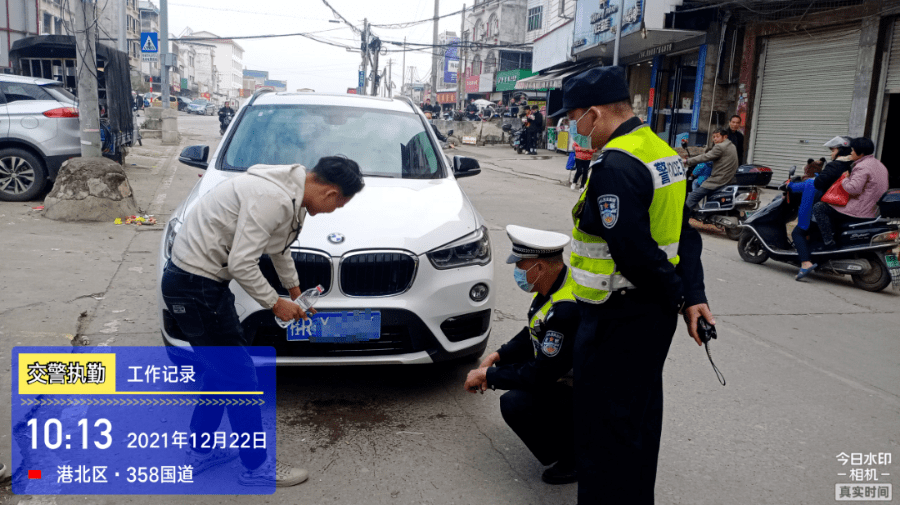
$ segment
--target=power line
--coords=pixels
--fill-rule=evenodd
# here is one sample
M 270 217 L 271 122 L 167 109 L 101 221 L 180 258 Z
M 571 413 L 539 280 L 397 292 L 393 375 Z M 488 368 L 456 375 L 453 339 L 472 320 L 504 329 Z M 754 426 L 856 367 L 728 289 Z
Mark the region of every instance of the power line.
M 362 30 L 361 30 L 351 23 L 345 18 L 333 7 L 329 4 L 327 0 L 322 0 L 325 5 L 333 12 L 333 14 L 353 29 L 354 32 L 358 34 L 362 34 Z
M 421 24 L 433 22 L 435 17 L 414 21 L 399 23 L 377 24 L 370 24 L 370 26 L 388 29 L 402 29 Z M 464 10 L 460 10 L 447 14 L 439 16 L 437 19 L 458 15 L 468 11 L 474 12 L 476 8 L 483 8 L 495 3 L 500 3 L 505 0 L 488 0 L 482 3 Z

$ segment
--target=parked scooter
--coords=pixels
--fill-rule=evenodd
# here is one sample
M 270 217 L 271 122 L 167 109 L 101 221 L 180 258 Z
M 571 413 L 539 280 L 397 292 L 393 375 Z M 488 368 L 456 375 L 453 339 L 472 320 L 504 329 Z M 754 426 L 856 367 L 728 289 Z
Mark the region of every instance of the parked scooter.
M 697 209 L 693 210 L 691 217 L 705 224 L 711 224 L 724 231 L 729 239 L 738 240 L 742 231 L 740 227 L 748 212 L 756 210 L 759 205 L 760 191 L 771 181 L 772 173 L 770 168 L 759 165 L 743 165 L 738 168 L 735 176 L 736 184 L 730 184 L 720 188 L 713 193 L 707 196 Z
M 836 231 L 837 249 L 823 251 L 821 238 L 814 233 L 810 245 L 812 260 L 819 265 L 817 271 L 840 275 L 850 275 L 854 285 L 867 291 L 876 292 L 881 291 L 893 282 L 895 287 L 900 287 L 900 268 L 894 248 L 900 244 L 900 189 L 890 189 L 878 201 L 880 216 L 865 222 L 845 225 Z M 738 244 L 738 252 L 743 260 L 755 264 L 763 264 L 769 258 L 796 266 L 800 266 L 800 260 L 786 229 L 787 223 L 797 218 L 801 199 L 799 195 L 791 196 L 785 183 L 780 188 L 784 193 L 745 220 Z M 791 170 L 791 178 L 795 170 Z
M 224 115 L 220 123 L 220 134 L 223 136 L 233 118 L 234 114 L 230 112 L 224 113 Z
M 518 154 L 522 154 L 524 147 L 524 136 L 526 132 L 525 128 L 523 127 L 514 130 L 512 124 L 507 123 L 502 126 L 502 130 L 509 135 L 509 144 Z

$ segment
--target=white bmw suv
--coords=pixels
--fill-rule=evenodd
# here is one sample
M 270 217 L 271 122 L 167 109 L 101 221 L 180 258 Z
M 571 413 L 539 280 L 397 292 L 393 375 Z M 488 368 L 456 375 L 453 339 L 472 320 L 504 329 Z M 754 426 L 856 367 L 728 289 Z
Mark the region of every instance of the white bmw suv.
M 167 224 L 160 249 L 159 274 L 160 279 L 177 232 L 198 199 L 222 181 L 240 174 L 255 164 L 301 164 L 311 168 L 323 156 L 344 155 L 360 164 L 366 187 L 343 208 L 331 214 L 309 216 L 291 249 L 303 290 L 320 285 L 325 289 L 311 321 L 295 323 L 285 330 L 277 326 L 272 312 L 255 303 L 233 280 L 230 285 L 246 336 L 255 344 L 275 347 L 279 364 L 420 364 L 482 354 L 488 342 L 494 305 L 491 245 L 485 222 L 455 179 L 481 173 L 476 160 L 459 156 L 448 160 L 424 115 L 410 100 L 346 95 L 259 92 L 241 108 L 211 159 L 206 146 L 187 147 L 179 159 L 184 164 L 208 170 Z M 166 309 L 157 286 L 162 336 L 166 345 L 189 346 Z M 287 296 L 268 257 L 260 258 L 261 271 L 282 296 Z

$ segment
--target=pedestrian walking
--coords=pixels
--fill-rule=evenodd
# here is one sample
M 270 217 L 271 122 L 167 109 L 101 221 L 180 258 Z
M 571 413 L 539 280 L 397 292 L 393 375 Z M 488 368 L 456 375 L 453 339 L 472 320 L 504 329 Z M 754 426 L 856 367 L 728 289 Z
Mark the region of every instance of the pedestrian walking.
M 572 293 L 574 282 L 561 254 L 569 240 L 566 235 L 509 224 L 506 229 L 512 244 L 512 252 L 506 262 L 515 264 L 514 276 L 517 284 L 524 292 L 535 293 L 527 314 L 529 324 L 496 351 L 488 355 L 478 368 L 469 372 L 464 387 L 472 393 L 498 388 L 508 390 L 500 397 L 500 409 L 504 420 L 543 466 L 552 465 L 542 473 L 542 480 L 549 484 L 563 484 L 575 482 L 573 395 L 572 387 L 564 378 L 571 372 L 574 337 L 579 325 L 579 312 Z M 552 427 L 552 436 L 548 436 L 548 427 Z
M 188 214 L 174 241 L 170 259 L 165 267 L 161 283 L 162 298 L 177 327 L 200 357 L 210 364 L 203 380 L 229 391 L 228 384 L 239 383 L 244 387 L 255 382 L 255 370 L 249 354 L 245 352 L 241 363 L 228 364 L 228 369 L 215 361 L 215 354 L 204 355 L 206 346 L 250 346 L 234 308 L 234 296 L 228 286 L 232 279 L 255 300 L 283 321 L 307 319 L 307 313 L 298 305 L 280 297 L 261 272 L 258 259 L 264 254 L 268 254 L 282 284 L 293 300 L 300 296 L 299 278 L 289 247 L 298 237 L 306 216 L 332 212 L 346 204 L 365 185 L 356 162 L 343 157 L 323 157 L 311 171 L 300 165 L 254 165 L 244 173 L 221 183 L 204 196 Z M 295 486 L 308 478 L 308 473 L 277 461 L 263 449 L 242 448 L 239 452 L 244 471 L 238 479 L 243 485 Z M 259 406 L 227 406 L 229 420 L 235 432 L 248 433 L 263 432 Z M 234 453 L 223 449 L 191 448 L 187 460 L 196 474 L 234 459 Z M 192 433 L 213 433 L 221 423 L 225 408 L 221 406 L 196 406 L 191 422 Z
M 685 206 L 685 169 L 679 155 L 634 115 L 623 68 L 599 66 L 571 78 L 564 85 L 563 108 L 553 115 L 567 114 L 577 133 L 591 137 L 591 148 L 601 148 L 586 188 L 572 212 L 574 226 L 570 263 L 575 286 L 573 290 L 582 317 L 574 346 L 575 426 L 579 505 L 605 503 L 652 504 L 663 416 L 662 370 L 677 324 L 677 315 L 683 312 L 691 336 L 701 345 L 696 323 L 701 316 L 714 325 L 704 293 L 700 235 L 688 225 L 689 212 Z

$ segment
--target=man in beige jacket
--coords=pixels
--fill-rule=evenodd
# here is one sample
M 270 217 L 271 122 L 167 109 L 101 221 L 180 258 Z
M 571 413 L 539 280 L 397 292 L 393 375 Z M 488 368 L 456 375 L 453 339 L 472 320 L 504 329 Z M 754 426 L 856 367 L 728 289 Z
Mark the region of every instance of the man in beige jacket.
M 712 172 L 708 179 L 703 182 L 700 187 L 690 193 L 685 202 L 686 207 L 693 209 L 705 196 L 713 193 L 719 188 L 733 182 L 739 165 L 737 150 L 728 137 L 728 130 L 723 129 L 713 132 L 713 147 L 706 153 L 686 159 L 686 167 L 692 167 L 703 162 L 713 162 Z
M 290 254 L 290 246 L 298 237 L 306 214 L 330 213 L 343 206 L 365 186 L 357 163 L 344 157 L 324 157 L 309 171 L 301 165 L 255 165 L 242 174 L 221 183 L 201 198 L 189 212 L 175 239 L 170 260 L 165 267 L 161 283 L 162 297 L 180 332 L 203 360 L 205 346 L 249 346 L 234 306 L 234 296 L 228 286 L 232 279 L 261 305 L 283 320 L 307 319 L 307 313 L 296 304 L 281 298 L 260 271 L 258 261 L 263 254 L 269 254 L 282 285 L 294 300 L 301 294 L 298 273 Z M 265 449 L 241 449 L 239 453 L 244 469 L 238 480 L 245 485 L 293 486 L 307 480 L 308 474 L 267 456 Z M 247 354 L 241 363 L 209 363 L 202 381 L 230 390 L 226 385 L 256 381 L 251 357 Z M 195 475 L 231 460 L 236 456 L 232 450 L 192 448 L 187 456 Z M 235 433 L 263 432 L 259 407 L 228 406 L 229 420 Z M 196 406 L 191 421 L 191 432 L 196 433 L 214 432 L 221 422 L 225 407 L 218 406 Z

